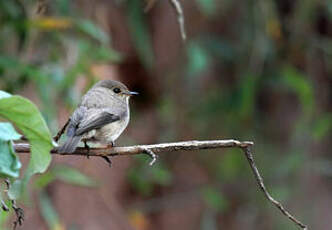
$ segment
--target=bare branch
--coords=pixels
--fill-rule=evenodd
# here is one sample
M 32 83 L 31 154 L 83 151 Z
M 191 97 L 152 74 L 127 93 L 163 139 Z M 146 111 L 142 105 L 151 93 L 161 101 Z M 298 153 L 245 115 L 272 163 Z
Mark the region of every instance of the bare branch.
M 214 140 L 210 141 L 188 141 L 167 143 L 148 145 L 141 145 L 122 147 L 100 148 L 91 148 L 88 150 L 83 147 L 79 147 L 72 153 L 63 153 L 60 155 L 82 155 L 86 156 L 87 154 L 90 156 L 111 156 L 130 155 L 134 155 L 144 153 L 146 154 L 147 150 L 156 153 L 178 151 L 189 151 L 203 149 L 227 148 L 232 147 L 237 147 L 242 148 L 253 145 L 253 142 L 242 142 L 235 140 Z M 16 153 L 30 153 L 30 145 L 27 143 L 15 143 L 14 146 Z M 51 150 L 51 154 L 59 154 L 56 149 Z
M 252 170 L 258 185 L 264 194 L 267 199 L 280 210 L 283 214 L 300 227 L 305 230 L 309 229 L 307 227 L 307 226 L 298 220 L 285 209 L 282 204 L 273 198 L 267 190 L 264 184 L 263 179 L 260 174 L 258 169 L 256 166 L 253 156 L 251 152 L 250 146 L 246 147 L 244 147 L 243 150 L 247 159 Z
M 141 145 L 122 147 L 100 148 L 91 148 L 88 150 L 85 148 L 80 147 L 76 149 L 74 153 L 64 153 L 60 155 L 81 155 L 86 156 L 87 154 L 90 156 L 97 156 L 101 157 L 108 156 L 118 156 L 142 154 L 148 154 L 152 159 L 150 166 L 155 162 L 156 158 L 155 153 L 179 151 L 189 151 L 206 149 L 229 148 L 235 147 L 243 150 L 259 186 L 268 200 L 280 210 L 283 214 L 300 227 L 305 230 L 307 230 L 307 226 L 298 220 L 285 209 L 281 203 L 277 201 L 268 193 L 258 169 L 255 164 L 253 156 L 250 149 L 253 145 L 253 142 L 246 141 L 242 142 L 237 140 L 229 139 L 231 140 L 221 140 L 199 141 L 194 140 L 188 141 L 156 144 L 150 145 Z M 21 153 L 26 153 L 30 152 L 30 147 L 28 143 L 15 143 L 14 146 L 16 152 Z M 54 149 L 50 152 L 53 154 L 59 154 L 56 149 Z
M 186 41 L 186 34 L 184 22 L 184 16 L 182 7 L 179 1 L 177 0 L 169 0 L 170 3 L 174 9 L 177 15 L 177 20 L 179 25 L 181 36 L 183 41 Z

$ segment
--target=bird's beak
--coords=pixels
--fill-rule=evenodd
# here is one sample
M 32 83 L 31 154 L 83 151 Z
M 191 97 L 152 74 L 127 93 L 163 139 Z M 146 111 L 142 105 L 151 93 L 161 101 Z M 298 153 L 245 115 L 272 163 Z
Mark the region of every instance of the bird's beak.
M 124 93 L 129 96 L 137 95 L 140 93 L 132 91 L 128 91 Z

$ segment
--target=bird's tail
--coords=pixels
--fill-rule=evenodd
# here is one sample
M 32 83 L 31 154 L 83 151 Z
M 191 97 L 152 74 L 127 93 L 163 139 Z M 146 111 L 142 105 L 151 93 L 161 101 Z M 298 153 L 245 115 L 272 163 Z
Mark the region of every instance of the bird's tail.
M 70 153 L 74 152 L 78 144 L 81 139 L 81 136 L 71 136 L 73 137 L 69 137 L 65 143 L 61 146 L 58 149 L 58 153 Z

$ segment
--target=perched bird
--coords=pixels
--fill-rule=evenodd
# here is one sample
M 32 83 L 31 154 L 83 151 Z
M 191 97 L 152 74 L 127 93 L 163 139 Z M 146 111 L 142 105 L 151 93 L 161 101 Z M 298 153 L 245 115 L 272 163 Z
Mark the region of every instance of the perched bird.
M 105 145 L 114 145 L 114 141 L 118 138 L 128 125 L 130 117 L 129 104 L 129 100 L 132 95 L 135 95 L 139 93 L 129 91 L 125 85 L 117 81 L 111 80 L 102 80 L 97 83 L 84 95 L 80 104 L 69 119 L 67 123 L 68 124 L 66 133 L 68 138 L 64 144 L 58 148 L 58 153 L 70 153 L 74 152 L 79 142 L 82 140 L 87 148 L 89 149 L 87 142 L 94 142 Z M 104 158 L 110 163 L 109 159 Z

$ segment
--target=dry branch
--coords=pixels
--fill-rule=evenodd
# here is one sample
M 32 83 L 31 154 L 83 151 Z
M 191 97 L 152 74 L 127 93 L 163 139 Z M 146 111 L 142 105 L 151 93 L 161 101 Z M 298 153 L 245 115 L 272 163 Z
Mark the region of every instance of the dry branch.
M 174 9 L 177 15 L 177 20 L 179 25 L 181 36 L 183 41 L 186 41 L 186 35 L 184 21 L 184 17 L 183 10 L 181 4 L 178 0 L 169 0 L 170 3 Z
M 111 156 L 134 155 L 144 153 L 150 155 L 153 159 L 152 163 L 156 160 L 155 153 L 167 152 L 180 151 L 189 151 L 206 149 L 227 148 L 231 148 L 233 147 L 242 149 L 247 159 L 252 170 L 258 185 L 268 200 L 282 212 L 282 214 L 289 218 L 292 221 L 301 228 L 307 230 L 307 227 L 286 210 L 281 203 L 277 201 L 270 195 L 265 186 L 263 180 L 255 163 L 251 150 L 253 143 L 248 141 L 243 142 L 236 140 L 213 140 L 209 141 L 188 141 L 167 143 L 148 145 L 141 145 L 122 147 L 100 148 L 90 148 L 89 151 L 85 148 L 78 147 L 74 153 L 64 153 L 60 155 L 79 155 L 100 156 L 98 157 Z M 16 153 L 26 153 L 30 152 L 30 148 L 29 144 L 25 143 L 15 143 L 14 146 Z M 58 154 L 56 148 L 51 151 L 52 154 Z
M 237 147 L 242 148 L 247 147 L 253 145 L 253 142 L 242 142 L 235 140 L 213 140 L 211 141 L 188 141 L 167 143 L 148 145 L 140 145 L 123 147 L 101 148 L 90 148 L 89 151 L 83 147 L 78 147 L 75 152 L 71 153 L 63 153 L 60 155 L 82 155 L 86 156 L 87 154 L 90 156 L 110 156 L 129 155 L 133 155 L 143 153 L 147 150 L 151 150 L 155 153 L 167 152 L 178 151 L 182 151 L 184 150 L 189 151 L 203 149 L 227 148 L 232 147 Z M 30 147 L 28 143 L 15 143 L 14 146 L 16 152 L 21 153 L 26 153 L 30 152 Z M 59 154 L 56 149 L 51 150 L 51 154 Z

